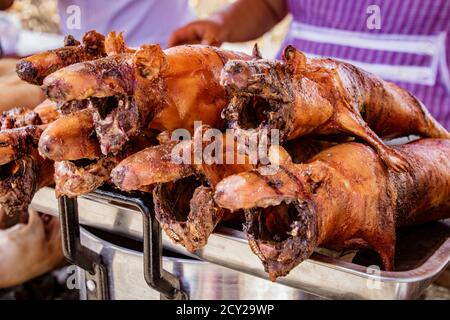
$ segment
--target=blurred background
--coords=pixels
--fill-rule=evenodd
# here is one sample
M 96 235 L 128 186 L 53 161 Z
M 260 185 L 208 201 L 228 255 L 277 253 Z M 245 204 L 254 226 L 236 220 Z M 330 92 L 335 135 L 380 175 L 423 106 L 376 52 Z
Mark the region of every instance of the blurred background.
M 8 11 L 17 17 L 23 29 L 30 31 L 49 33 L 59 33 L 59 18 L 57 12 L 57 0 L 16 0 L 13 6 Z M 275 57 L 287 30 L 288 25 L 290 21 L 290 17 L 288 17 L 283 21 L 274 29 L 270 32 L 266 34 L 257 41 L 265 58 L 270 58 Z M 224 6 L 235 0 L 189 0 L 190 4 L 199 18 L 206 18 Z M 247 43 L 225 44 L 224 47 L 250 53 L 255 42 Z

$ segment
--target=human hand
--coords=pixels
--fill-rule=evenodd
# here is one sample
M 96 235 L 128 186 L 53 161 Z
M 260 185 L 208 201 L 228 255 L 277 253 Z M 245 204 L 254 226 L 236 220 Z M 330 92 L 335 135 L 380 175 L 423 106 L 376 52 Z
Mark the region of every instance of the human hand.
M 186 44 L 202 44 L 207 45 L 220 46 L 224 41 L 223 30 L 223 26 L 219 22 L 212 20 L 199 20 L 191 23 L 173 32 L 170 38 L 168 43 L 169 47 Z
M 11 228 L 6 230 L 0 230 L 0 288 L 6 288 L 21 284 L 55 268 L 61 264 L 64 260 L 61 245 L 59 222 L 57 218 L 48 216 L 40 216 L 37 212 L 30 210 L 28 224 L 18 224 Z

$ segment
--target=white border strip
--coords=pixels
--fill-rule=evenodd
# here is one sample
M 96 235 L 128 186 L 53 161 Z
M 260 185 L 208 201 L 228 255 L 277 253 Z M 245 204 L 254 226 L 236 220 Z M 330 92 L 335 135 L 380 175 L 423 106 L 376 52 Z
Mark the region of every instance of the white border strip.
M 439 35 L 424 36 L 420 35 L 379 34 L 373 34 L 358 32 L 346 31 L 327 28 L 323 28 L 296 22 L 293 22 L 290 33 L 292 37 L 299 39 L 315 42 L 326 43 L 368 49 L 409 53 L 429 55 L 434 55 L 439 54 L 440 46 Z
M 433 69 L 429 67 L 407 66 L 402 66 L 382 64 L 376 64 L 364 63 L 359 61 L 343 59 L 339 58 L 335 58 L 335 59 L 352 64 L 366 71 L 377 75 L 386 80 L 404 82 L 414 83 L 433 86 L 436 82 L 436 73 Z M 306 55 L 311 58 L 322 58 L 321 56 L 305 52 Z

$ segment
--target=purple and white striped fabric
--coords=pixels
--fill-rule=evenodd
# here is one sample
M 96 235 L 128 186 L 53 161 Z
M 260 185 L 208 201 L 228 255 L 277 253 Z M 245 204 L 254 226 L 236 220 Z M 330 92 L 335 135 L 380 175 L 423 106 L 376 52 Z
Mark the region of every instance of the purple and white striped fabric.
M 450 131 L 450 34 L 450 1 L 446 0 L 288 0 L 290 10 L 293 15 L 293 20 L 283 47 L 290 43 L 310 56 L 325 56 L 347 61 L 392 82 L 396 83 L 410 91 L 425 104 L 434 117 Z M 368 24 L 368 20 L 374 17 L 374 5 L 379 7 L 378 28 L 372 28 L 373 24 Z

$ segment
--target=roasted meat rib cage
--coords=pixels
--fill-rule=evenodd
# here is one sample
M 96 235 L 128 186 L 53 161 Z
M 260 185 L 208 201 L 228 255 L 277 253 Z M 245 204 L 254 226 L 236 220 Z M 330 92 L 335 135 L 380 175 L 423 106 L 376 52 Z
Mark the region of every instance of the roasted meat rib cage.
M 210 128 L 206 126 L 198 128 L 195 132 L 193 140 L 179 142 L 169 141 L 139 152 L 122 161 L 112 172 L 112 182 L 121 189 L 126 191 L 137 190 L 142 187 L 156 185 L 153 192 L 153 199 L 155 206 L 155 214 L 163 229 L 174 242 L 182 244 L 187 250 L 192 251 L 199 249 L 206 245 L 209 237 L 219 223 L 228 220 L 236 220 L 244 216 L 242 212 L 234 214 L 217 206 L 213 198 L 215 187 L 222 179 L 228 176 L 255 168 L 247 154 L 242 154 L 242 160 L 238 162 L 238 145 L 233 135 L 223 134 L 223 139 L 218 149 L 223 153 L 218 163 L 204 158 L 194 162 L 195 152 L 195 140 L 202 141 L 202 151 L 211 147 L 211 143 L 202 139 L 203 134 Z M 303 140 L 297 139 L 289 143 L 289 148 L 297 161 L 302 162 L 333 143 L 307 139 Z M 188 163 L 182 163 L 177 159 L 180 151 L 190 155 Z
M 48 124 L 58 117 L 55 104 L 46 100 L 32 111 L 27 111 L 20 109 L 13 109 L 4 113 L 0 119 L 2 129 L 0 132 L 0 206 L 4 209 L 6 213 L 12 215 L 26 210 L 36 191 L 42 187 L 52 184 L 53 180 L 53 162 L 42 158 L 38 153 L 37 149 L 39 138 L 43 130 Z
M 232 211 L 246 209 L 246 223 L 245 228 L 251 248 L 262 261 L 272 280 L 285 275 L 294 267 L 309 257 L 318 245 L 335 249 L 350 248 L 371 248 L 379 254 L 385 270 L 392 271 L 397 227 L 450 217 L 450 140 L 432 139 L 423 139 L 394 148 L 410 162 L 408 171 L 401 173 L 387 170 L 373 149 L 362 143 L 344 143 L 323 151 L 304 164 L 294 164 L 282 148 L 272 147 L 270 159 L 277 159 L 278 169 L 274 175 L 265 175 L 266 171 L 273 172 L 273 168 L 265 167 L 227 177 L 217 185 L 214 198 L 217 204 Z
M 94 31 L 90 31 L 85 34 L 81 43 L 69 35 L 65 38 L 64 47 L 57 49 L 44 52 L 22 59 L 17 63 L 16 71 L 19 77 L 23 80 L 32 84 L 41 85 L 45 77 L 58 70 L 69 65 L 80 62 L 99 58 L 106 55 L 105 50 L 105 36 Z
M 121 38 L 109 36 L 109 50 L 115 53 L 103 58 L 72 65 L 55 72 L 46 78 L 43 86 L 49 98 L 57 102 L 87 101 L 90 108 L 94 110 L 94 119 L 95 129 L 100 142 L 102 152 L 106 155 L 118 153 L 127 142 L 145 128 L 149 127 L 161 131 L 183 128 L 193 130 L 195 120 L 219 129 L 225 127 L 220 114 L 228 102 L 225 91 L 219 83 L 221 71 L 226 62 L 232 59 L 250 59 L 251 57 L 242 54 L 207 46 L 181 46 L 162 51 L 159 45 L 145 45 L 136 51 L 129 51 Z
M 293 47 L 288 45 L 283 54 L 283 61 L 256 60 L 248 61 L 229 61 L 224 68 L 221 80 L 231 97 L 231 102 L 224 111 L 224 116 L 231 128 L 244 130 L 251 128 L 279 129 L 284 140 L 292 139 L 309 134 L 325 135 L 343 133 L 357 137 L 370 144 L 389 167 L 397 171 L 405 171 L 409 162 L 393 149 L 385 146 L 379 137 L 390 138 L 415 134 L 425 137 L 449 139 L 450 135 L 429 113 L 418 100 L 406 91 L 395 85 L 346 63 L 330 59 L 308 59 Z

